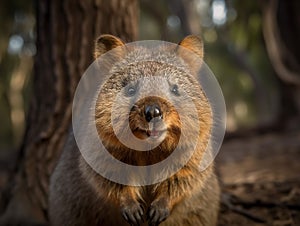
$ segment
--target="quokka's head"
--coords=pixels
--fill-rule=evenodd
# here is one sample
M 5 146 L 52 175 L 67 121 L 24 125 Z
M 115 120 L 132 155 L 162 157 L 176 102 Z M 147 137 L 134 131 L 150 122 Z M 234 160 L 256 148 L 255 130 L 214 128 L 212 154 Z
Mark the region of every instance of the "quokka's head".
M 142 46 L 127 46 L 119 39 L 111 35 L 102 35 L 97 39 L 95 47 L 95 57 L 98 58 L 112 49 L 108 62 L 110 66 L 108 79 L 101 88 L 98 96 L 95 115 L 98 133 L 102 141 L 107 148 L 114 148 L 145 149 L 149 150 L 157 148 L 161 151 L 172 151 L 177 147 L 179 140 L 183 140 L 182 145 L 187 147 L 192 139 L 196 139 L 207 140 L 211 124 L 211 109 L 206 97 L 197 81 L 195 75 L 201 65 L 201 61 L 203 57 L 203 47 L 201 39 L 196 36 L 189 36 L 183 39 L 175 48 L 168 46 L 156 46 L 150 49 Z M 194 63 L 195 57 L 198 62 Z

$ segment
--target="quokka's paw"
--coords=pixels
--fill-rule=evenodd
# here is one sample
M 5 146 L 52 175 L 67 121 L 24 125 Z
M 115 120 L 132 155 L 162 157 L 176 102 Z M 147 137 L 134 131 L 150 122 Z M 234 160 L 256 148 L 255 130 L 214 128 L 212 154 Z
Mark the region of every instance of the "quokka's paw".
M 144 211 L 141 205 L 137 202 L 133 202 L 130 204 L 128 204 L 124 206 L 121 210 L 123 218 L 131 225 L 138 225 L 142 224 L 144 220 L 143 219 Z
M 155 200 L 151 205 L 149 210 L 148 215 L 149 226 L 154 226 L 158 225 L 165 220 L 170 214 L 170 210 L 167 204 L 166 200 L 162 199 L 160 200 Z

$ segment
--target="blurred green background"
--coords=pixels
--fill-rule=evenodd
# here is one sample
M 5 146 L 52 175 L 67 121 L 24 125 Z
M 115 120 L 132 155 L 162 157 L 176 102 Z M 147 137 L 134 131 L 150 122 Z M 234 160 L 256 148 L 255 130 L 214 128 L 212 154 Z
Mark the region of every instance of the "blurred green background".
M 178 1 L 166 0 L 160 1 L 140 0 L 139 40 L 152 39 L 159 39 L 174 42 L 178 42 L 189 33 L 200 34 L 203 38 L 205 45 L 205 60 L 218 79 L 225 97 L 227 108 L 227 131 L 233 131 L 269 124 L 277 118 L 279 102 L 278 84 L 267 55 L 262 32 L 262 15 L 260 1 L 216 0 L 200 0 Z M 33 62 L 36 53 L 35 38 L 35 13 L 33 1 L 10 0 L 0 2 L 0 120 L 0 149 L 2 154 L 4 150 L 15 149 L 21 144 L 32 87 Z

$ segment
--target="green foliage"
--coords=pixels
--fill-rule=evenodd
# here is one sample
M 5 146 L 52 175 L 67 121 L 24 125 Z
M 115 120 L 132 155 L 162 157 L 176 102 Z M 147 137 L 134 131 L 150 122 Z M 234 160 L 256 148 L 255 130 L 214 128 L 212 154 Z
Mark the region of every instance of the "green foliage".
M 274 113 L 278 101 L 277 96 L 277 84 L 266 52 L 262 30 L 262 18 L 261 5 L 256 1 L 236 1 L 238 0 L 225 1 L 227 13 L 227 21 L 222 25 L 215 24 L 212 11 L 213 2 L 223 0 L 194 0 L 194 8 L 197 8 L 199 14 L 197 19 L 202 22 L 201 33 L 205 43 L 205 60 L 217 77 L 219 81 L 224 94 L 227 106 L 228 116 L 228 130 L 234 130 L 243 127 L 252 127 L 262 123 L 267 123 L 275 117 Z M 142 8 L 141 17 L 141 36 L 143 39 L 148 38 L 144 33 L 151 34 L 151 38 L 159 39 L 161 34 L 165 34 L 165 40 L 172 41 L 179 41 L 179 37 L 184 36 L 183 21 L 181 21 L 181 27 L 176 29 L 177 34 L 173 34 L 174 30 L 167 26 L 167 19 L 171 16 L 175 16 L 174 11 L 170 10 L 170 5 L 179 1 L 160 1 L 159 5 L 152 1 L 150 12 L 155 12 L 157 8 L 165 10 L 160 18 L 164 18 L 164 21 L 160 20 L 152 14 Z M 158 28 L 152 29 L 151 26 L 145 26 L 151 22 L 158 24 Z M 187 16 L 191 12 L 186 12 Z M 189 21 L 193 23 L 198 21 Z M 177 39 L 174 40 L 174 35 Z M 146 0 L 140 2 L 147 2 Z

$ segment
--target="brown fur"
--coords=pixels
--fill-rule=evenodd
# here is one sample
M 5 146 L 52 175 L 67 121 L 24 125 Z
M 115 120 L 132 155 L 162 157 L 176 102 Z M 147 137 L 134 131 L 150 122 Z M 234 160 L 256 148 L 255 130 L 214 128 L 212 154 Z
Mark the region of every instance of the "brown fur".
M 136 219 L 139 211 L 143 211 L 143 225 L 158 224 L 165 226 L 187 225 L 212 226 L 216 225 L 219 202 L 219 188 L 212 164 L 205 171 L 199 172 L 198 168 L 208 144 L 212 122 L 212 115 L 210 106 L 198 83 L 184 71 L 189 70 L 191 74 L 196 70 L 190 56 L 178 51 L 179 61 L 178 65 L 184 69 L 182 71 L 160 63 L 147 61 L 147 57 L 140 62 L 125 66 L 123 61 L 113 69 L 111 78 L 105 83 L 98 97 L 95 114 L 98 133 L 105 147 L 115 158 L 128 164 L 141 166 L 154 164 L 163 160 L 169 156 L 179 144 L 179 139 L 182 135 L 184 140 L 180 144 L 180 149 L 185 150 L 192 148 L 190 144 L 198 128 L 195 128 L 195 120 L 188 114 L 182 116 L 188 121 L 189 128 L 187 133 L 183 134 L 183 127 L 175 107 L 170 103 L 159 97 L 146 97 L 139 100 L 135 105 L 129 116 L 129 122 L 130 128 L 135 136 L 141 139 L 147 138 L 147 132 L 148 125 L 142 113 L 147 104 L 158 103 L 163 113 L 163 120 L 167 128 L 166 137 L 159 146 L 149 151 L 141 152 L 129 149 L 117 139 L 110 123 L 112 104 L 116 95 L 124 85 L 122 80 L 132 81 L 143 77 L 152 76 L 158 71 L 169 75 L 169 79 L 188 89 L 196 107 L 200 123 L 200 131 L 195 152 L 186 165 L 175 174 L 166 180 L 153 185 L 143 186 L 126 186 L 109 181 L 96 173 L 85 161 L 78 150 L 72 132 L 70 135 L 59 163 L 51 179 L 50 198 L 50 219 L 53 225 L 128 225 L 121 213 Z M 95 56 L 99 56 L 113 48 L 124 45 L 122 41 L 110 35 L 103 35 L 96 41 Z M 203 48 L 201 40 L 195 36 L 188 36 L 179 44 L 203 58 Z M 117 126 L 122 126 L 122 122 L 126 120 L 122 110 L 129 106 L 125 97 L 119 110 L 120 119 Z M 126 60 L 126 53 L 121 49 L 116 57 Z M 189 106 L 180 103 L 181 107 L 188 110 Z M 149 217 L 153 213 L 153 218 Z

